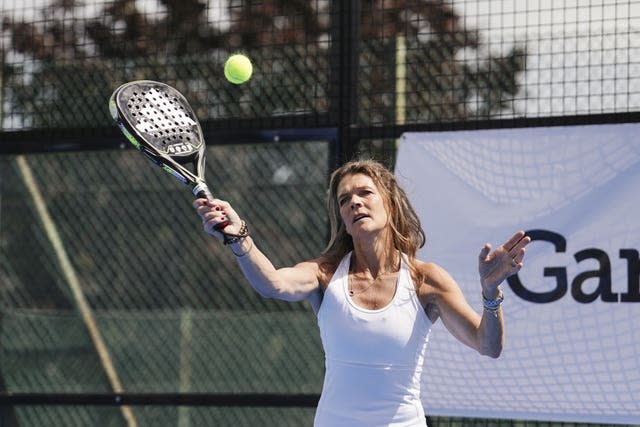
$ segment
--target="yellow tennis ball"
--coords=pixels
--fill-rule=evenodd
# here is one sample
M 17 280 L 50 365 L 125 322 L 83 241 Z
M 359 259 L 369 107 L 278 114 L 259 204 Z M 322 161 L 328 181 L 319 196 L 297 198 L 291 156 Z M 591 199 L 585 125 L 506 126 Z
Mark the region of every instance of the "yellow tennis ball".
M 249 80 L 252 74 L 253 69 L 252 64 L 249 58 L 242 54 L 234 54 L 227 59 L 224 68 L 224 73 L 227 80 L 234 84 L 241 84 Z

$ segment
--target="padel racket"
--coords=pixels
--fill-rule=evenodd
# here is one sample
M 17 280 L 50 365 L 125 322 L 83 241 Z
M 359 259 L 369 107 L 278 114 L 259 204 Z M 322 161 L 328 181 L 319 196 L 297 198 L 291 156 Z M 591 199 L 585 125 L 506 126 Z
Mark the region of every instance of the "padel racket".
M 110 113 L 121 131 L 129 141 L 151 161 L 183 183 L 190 186 L 194 195 L 199 198 L 214 198 L 204 180 L 206 147 L 200 124 L 193 110 L 184 96 L 176 89 L 166 84 L 148 80 L 140 80 L 126 83 L 117 88 L 110 97 L 109 104 Z M 222 222 L 215 229 L 222 230 L 229 222 Z M 185 166 L 190 165 L 192 170 Z

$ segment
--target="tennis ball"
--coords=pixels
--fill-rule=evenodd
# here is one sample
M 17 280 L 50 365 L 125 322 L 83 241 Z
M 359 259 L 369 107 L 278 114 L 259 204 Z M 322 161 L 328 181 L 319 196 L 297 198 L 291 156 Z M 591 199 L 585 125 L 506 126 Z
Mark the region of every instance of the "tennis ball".
M 253 69 L 252 64 L 249 58 L 242 54 L 234 54 L 227 59 L 224 68 L 224 73 L 227 80 L 234 84 L 241 84 L 249 80 L 252 74 Z

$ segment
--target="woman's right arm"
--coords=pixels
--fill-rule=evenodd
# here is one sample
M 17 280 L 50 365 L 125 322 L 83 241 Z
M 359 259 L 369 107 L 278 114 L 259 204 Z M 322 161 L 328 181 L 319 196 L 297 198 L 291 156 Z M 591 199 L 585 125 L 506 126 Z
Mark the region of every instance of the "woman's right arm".
M 276 269 L 268 258 L 258 249 L 250 236 L 229 245 L 235 254 L 243 254 L 236 257 L 245 276 L 255 290 L 263 297 L 280 299 L 287 301 L 299 301 L 307 299 L 319 287 L 318 274 L 318 263 L 314 261 L 302 262 L 292 267 Z
M 253 288 L 263 297 L 279 299 L 287 301 L 301 301 L 309 298 L 319 287 L 319 262 L 315 260 L 303 262 L 291 267 L 276 269 L 271 262 L 256 246 L 251 236 L 245 236 L 228 245 L 235 255 L 243 273 Z M 192 204 L 202 219 L 205 232 L 221 240 L 224 238 L 224 234 L 215 229 L 216 225 L 225 222 L 229 223 L 224 229 L 225 233 L 235 234 L 239 233 L 242 227 L 242 221 L 229 203 L 219 200 L 198 199 Z

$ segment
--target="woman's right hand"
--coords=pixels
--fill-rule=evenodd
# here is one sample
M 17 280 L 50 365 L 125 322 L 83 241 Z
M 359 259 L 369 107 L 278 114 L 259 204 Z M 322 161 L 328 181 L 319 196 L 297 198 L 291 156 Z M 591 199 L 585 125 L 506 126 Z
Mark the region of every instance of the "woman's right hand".
M 238 215 L 228 202 L 218 199 L 210 199 L 200 198 L 193 201 L 193 206 L 196 211 L 202 220 L 203 228 L 206 233 L 215 237 L 220 240 L 224 238 L 223 232 L 230 234 L 238 234 L 242 226 L 242 221 Z M 226 223 L 228 224 L 221 229 L 220 225 Z

